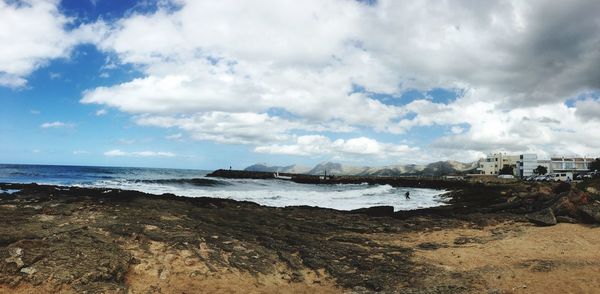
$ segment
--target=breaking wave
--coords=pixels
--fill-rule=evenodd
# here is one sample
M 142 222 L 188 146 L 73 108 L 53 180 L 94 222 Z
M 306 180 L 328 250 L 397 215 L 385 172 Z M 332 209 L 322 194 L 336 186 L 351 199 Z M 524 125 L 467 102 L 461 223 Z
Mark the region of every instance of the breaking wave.
M 151 184 L 174 185 L 188 185 L 195 186 L 206 187 L 227 186 L 232 184 L 225 181 L 203 178 L 195 178 L 183 179 L 159 179 L 137 180 L 133 180 L 134 183 L 147 183 Z

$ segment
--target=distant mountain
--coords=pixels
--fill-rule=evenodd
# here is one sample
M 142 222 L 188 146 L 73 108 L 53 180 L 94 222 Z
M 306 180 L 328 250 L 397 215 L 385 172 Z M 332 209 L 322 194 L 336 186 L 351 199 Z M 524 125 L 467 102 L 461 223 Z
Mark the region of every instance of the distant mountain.
M 311 168 L 298 165 L 282 166 L 270 166 L 264 163 L 259 163 L 249 166 L 244 169 L 246 171 L 272 172 L 291 173 L 297 173 L 301 174 L 303 173 L 307 173 L 311 170 L 309 169 Z
M 318 175 L 322 175 L 326 173 L 328 174 L 341 175 L 357 175 L 363 172 L 369 168 L 367 167 L 359 167 L 344 165 L 339 163 L 329 162 L 318 163 L 313 169 L 309 170 L 309 174 Z
M 340 175 L 384 176 L 399 176 L 403 175 L 426 176 L 438 176 L 460 174 L 475 173 L 477 166 L 477 162 L 468 163 L 464 163 L 456 161 L 441 161 L 423 165 L 410 164 L 404 165 L 397 165 L 378 167 L 365 167 L 345 165 L 340 163 L 330 162 L 323 162 L 316 165 L 313 169 L 296 165 L 284 166 L 269 166 L 263 163 L 253 165 L 246 168 L 246 171 L 280 172 L 285 173 L 303 173 L 317 175 L 327 174 Z

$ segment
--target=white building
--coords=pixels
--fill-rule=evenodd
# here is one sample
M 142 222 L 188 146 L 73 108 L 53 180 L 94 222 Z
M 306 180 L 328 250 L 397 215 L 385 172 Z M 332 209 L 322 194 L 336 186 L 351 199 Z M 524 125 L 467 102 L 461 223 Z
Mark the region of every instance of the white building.
M 571 172 L 575 174 L 582 173 L 590 171 L 589 164 L 595 160 L 594 158 L 576 157 L 566 157 L 552 157 L 550 161 L 551 165 L 552 172 L 557 173 L 567 172 Z
M 487 175 L 492 175 L 497 174 L 494 161 L 493 162 L 493 158 L 487 158 L 483 159 L 479 160 L 477 171 L 478 170 L 480 174 Z
M 519 177 L 526 177 L 534 175 L 534 171 L 537 167 L 538 166 L 538 162 L 537 155 L 535 154 L 521 154 L 518 162 L 519 172 Z
M 477 169 L 481 175 L 499 175 L 502 168 L 509 167 L 513 169 L 513 175 L 519 177 L 525 177 L 534 175 L 534 170 L 539 166 L 543 166 L 547 168 L 548 174 L 563 173 L 569 173 L 576 174 L 589 172 L 589 164 L 595 160 L 594 158 L 580 157 L 553 157 L 549 160 L 538 160 L 537 154 L 531 154 L 509 155 L 505 153 L 495 153 L 479 160 Z
M 480 159 L 477 170 L 482 174 L 489 175 L 499 175 L 502 168 L 507 167 L 512 168 L 514 176 L 519 176 L 520 174 L 519 164 L 518 163 L 521 158 L 521 155 L 509 155 L 505 153 L 494 153 L 483 159 Z

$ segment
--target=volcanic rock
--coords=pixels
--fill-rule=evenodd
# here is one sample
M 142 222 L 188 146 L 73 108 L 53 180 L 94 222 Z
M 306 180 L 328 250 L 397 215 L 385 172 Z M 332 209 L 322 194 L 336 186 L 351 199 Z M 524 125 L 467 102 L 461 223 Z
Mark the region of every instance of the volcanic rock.
M 527 219 L 531 222 L 538 225 L 543 226 L 549 226 L 556 225 L 557 221 L 553 212 L 551 208 L 547 208 L 527 215 Z
M 586 205 L 582 205 L 578 207 L 578 211 L 579 211 L 581 216 L 587 221 L 591 222 L 600 223 L 600 205 L 596 204 L 588 204 Z
M 393 216 L 394 214 L 394 210 L 393 206 L 372 206 L 374 207 L 363 208 L 350 211 L 353 213 L 364 214 L 371 216 L 380 217 L 389 216 Z

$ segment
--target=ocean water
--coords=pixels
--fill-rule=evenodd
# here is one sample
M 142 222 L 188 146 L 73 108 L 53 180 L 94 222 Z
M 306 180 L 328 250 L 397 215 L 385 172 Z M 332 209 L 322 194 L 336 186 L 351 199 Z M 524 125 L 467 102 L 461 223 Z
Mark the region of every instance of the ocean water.
M 314 206 L 344 210 L 349 210 L 373 206 L 386 205 L 392 206 L 397 210 L 409 210 L 443 205 L 439 196 L 446 192 L 442 190 L 394 187 L 387 185 L 346 184 L 340 185 L 326 185 L 300 184 L 288 181 L 271 179 L 267 180 L 210 178 L 205 176 L 211 171 L 203 170 L 194 170 L 151 168 L 73 166 L 35 165 L 14 165 L 0 164 L 0 182 L 52 184 L 69 186 L 114 188 L 140 191 L 155 194 L 172 193 L 180 196 L 225 198 L 255 202 L 264 205 L 279 207 L 298 205 Z M 404 193 L 409 191 L 411 200 L 405 200 Z

